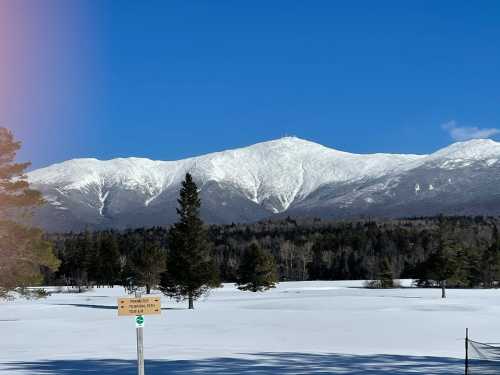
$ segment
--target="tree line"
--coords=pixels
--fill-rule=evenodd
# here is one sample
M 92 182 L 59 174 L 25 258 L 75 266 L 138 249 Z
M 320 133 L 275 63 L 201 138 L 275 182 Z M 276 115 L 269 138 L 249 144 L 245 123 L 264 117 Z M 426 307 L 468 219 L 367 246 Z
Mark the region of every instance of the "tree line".
M 417 279 L 420 287 L 496 287 L 500 278 L 500 241 L 498 231 L 499 219 L 490 217 L 434 217 L 381 221 L 367 220 L 355 222 L 330 222 L 317 219 L 297 221 L 290 218 L 280 221 L 266 221 L 250 224 L 215 225 L 205 226 L 199 221 L 198 226 L 205 233 L 200 246 L 206 249 L 205 260 L 210 262 L 216 280 L 244 284 L 243 275 L 246 267 L 257 259 L 265 266 L 269 280 L 343 280 L 352 279 L 380 281 L 376 286 L 391 287 L 393 279 L 408 278 Z M 170 227 L 159 227 L 128 230 L 57 234 L 49 238 L 54 242 L 56 254 L 62 261 L 59 271 L 50 275 L 51 281 L 58 283 L 99 285 L 126 284 L 130 279 L 149 288 L 160 285 L 164 263 L 167 270 L 171 258 L 170 268 L 185 274 L 184 267 L 173 262 L 183 256 L 187 263 L 198 259 L 176 235 L 181 223 Z M 256 272 L 260 265 L 254 265 L 250 272 Z

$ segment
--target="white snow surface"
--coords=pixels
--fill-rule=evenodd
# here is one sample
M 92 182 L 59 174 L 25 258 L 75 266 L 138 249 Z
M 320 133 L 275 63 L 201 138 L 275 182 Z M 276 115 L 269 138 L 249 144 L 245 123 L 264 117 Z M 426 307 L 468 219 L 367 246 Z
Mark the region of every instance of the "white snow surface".
M 292 203 L 300 201 L 323 185 L 341 182 L 349 182 L 391 174 L 397 174 L 430 163 L 447 169 L 467 166 L 472 162 L 482 160 L 490 167 L 500 156 L 500 144 L 491 140 L 474 140 L 457 143 L 429 155 L 375 154 L 354 154 L 340 151 L 294 137 L 287 137 L 276 140 L 260 143 L 244 148 L 225 151 L 177 161 L 157 161 L 141 158 L 122 158 L 104 161 L 93 159 L 75 159 L 30 172 L 28 176 L 31 183 L 55 186 L 61 194 L 74 190 L 99 190 L 99 199 L 103 201 L 104 191 L 115 186 L 127 189 L 140 191 L 147 197 L 144 203 L 147 207 L 154 199 L 171 186 L 177 186 L 187 171 L 203 184 L 212 181 L 232 186 L 254 202 L 260 204 L 267 201 L 272 211 L 277 212 L 285 211 Z
M 386 290 L 361 289 L 362 281 L 331 282 L 282 282 L 276 289 L 263 293 L 241 292 L 229 283 L 196 303 L 194 311 L 187 310 L 185 303 L 178 304 L 162 296 L 162 316 L 146 316 L 145 337 L 146 374 L 377 374 L 462 374 L 465 328 L 469 327 L 472 339 L 483 342 L 500 342 L 500 290 L 449 290 L 447 300 L 440 299 L 440 290 L 410 288 Z M 0 328 L 2 335 L 0 342 L 0 373 L 12 375 L 29 374 L 135 374 L 135 325 L 132 317 L 117 317 L 116 298 L 125 294 L 121 287 L 95 289 L 83 294 L 54 294 L 45 300 L 1 302 Z

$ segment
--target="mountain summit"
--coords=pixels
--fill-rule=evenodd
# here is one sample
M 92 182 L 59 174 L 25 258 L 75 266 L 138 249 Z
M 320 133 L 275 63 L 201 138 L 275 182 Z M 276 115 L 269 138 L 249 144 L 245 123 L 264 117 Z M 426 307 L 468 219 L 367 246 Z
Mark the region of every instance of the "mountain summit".
M 202 213 L 207 221 L 217 223 L 241 222 L 252 221 L 281 214 L 343 218 L 364 216 L 407 216 L 443 213 L 454 214 L 487 214 L 500 213 L 500 144 L 491 140 L 475 140 L 456 143 L 429 155 L 373 154 L 354 154 L 333 149 L 295 137 L 287 137 L 242 148 L 218 152 L 177 161 L 157 161 L 141 158 L 122 158 L 104 161 L 93 159 L 75 159 L 30 172 L 28 176 L 31 183 L 44 194 L 47 204 L 35 214 L 37 222 L 49 230 L 61 230 L 112 227 L 117 228 L 167 224 L 175 220 L 175 205 L 180 184 L 186 173 L 191 173 L 200 187 L 203 202 Z

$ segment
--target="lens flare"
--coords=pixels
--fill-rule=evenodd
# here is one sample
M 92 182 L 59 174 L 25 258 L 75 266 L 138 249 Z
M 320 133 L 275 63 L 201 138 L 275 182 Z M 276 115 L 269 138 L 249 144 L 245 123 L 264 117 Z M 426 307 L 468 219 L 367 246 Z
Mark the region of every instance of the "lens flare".
M 86 2 L 71 2 L 58 0 L 36 1 L 14 0 L 1 0 L 0 5 L 0 126 L 10 128 L 23 143 L 20 158 L 31 160 L 37 165 L 43 164 L 40 155 L 47 150 L 49 143 L 53 147 L 63 142 L 62 135 L 70 131 L 77 131 L 79 126 L 78 121 L 85 112 L 85 89 L 82 83 L 89 81 L 92 52 L 94 45 L 87 40 L 92 33 L 92 20 L 85 6 Z

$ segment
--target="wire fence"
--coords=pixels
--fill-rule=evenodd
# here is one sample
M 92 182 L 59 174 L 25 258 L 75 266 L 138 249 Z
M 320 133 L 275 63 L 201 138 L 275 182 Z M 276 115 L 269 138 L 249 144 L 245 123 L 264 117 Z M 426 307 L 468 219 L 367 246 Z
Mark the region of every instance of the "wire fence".
M 481 343 L 476 341 L 470 340 L 467 336 L 466 341 L 466 364 L 465 375 L 481 375 L 500 374 L 500 344 Z

